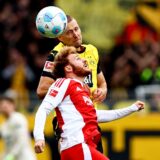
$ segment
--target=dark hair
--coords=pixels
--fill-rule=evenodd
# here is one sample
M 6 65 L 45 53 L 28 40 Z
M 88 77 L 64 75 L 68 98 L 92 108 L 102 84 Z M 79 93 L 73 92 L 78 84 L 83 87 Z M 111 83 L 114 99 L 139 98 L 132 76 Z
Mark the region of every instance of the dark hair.
M 54 62 L 55 64 L 53 74 L 54 72 L 54 75 L 56 78 L 65 77 L 65 72 L 64 67 L 69 63 L 68 60 L 68 55 L 73 54 L 77 53 L 76 52 L 76 51 L 75 47 L 68 46 L 64 46 L 59 52 L 56 56 Z
M 67 16 L 67 21 L 68 23 L 74 19 L 74 18 L 69 15 L 65 15 Z
M 13 98 L 5 96 L 0 96 L 0 102 L 4 101 L 8 101 L 9 102 L 15 104 L 15 102 Z

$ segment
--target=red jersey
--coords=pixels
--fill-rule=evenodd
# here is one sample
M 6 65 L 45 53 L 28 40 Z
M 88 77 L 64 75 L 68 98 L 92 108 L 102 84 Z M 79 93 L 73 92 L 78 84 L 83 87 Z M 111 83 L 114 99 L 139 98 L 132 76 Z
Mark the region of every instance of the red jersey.
M 108 110 L 95 110 L 95 109 L 89 95 L 88 89 L 86 90 L 82 82 L 75 79 L 64 78 L 60 78 L 55 81 L 51 86 L 48 91 L 48 92 L 38 110 L 36 114 L 34 130 L 34 136 L 35 140 L 44 140 L 44 134 L 43 132 L 47 115 L 54 109 L 56 110 L 57 117 L 60 128 L 62 130 L 61 137 L 60 145 L 61 157 L 62 160 L 67 160 L 65 159 L 73 160 L 77 159 L 78 160 L 110 160 L 102 154 L 95 149 L 96 145 L 100 138 L 100 134 L 97 128 L 99 122 L 107 122 L 124 117 L 140 109 L 134 104 L 128 107 L 121 109 L 106 111 Z
M 53 109 L 55 109 L 59 126 L 62 132 L 61 135 L 62 141 L 60 142 L 61 146 L 61 150 L 63 150 L 71 147 L 77 144 L 85 142 L 86 143 L 95 147 L 96 147 L 96 143 L 99 141 L 100 135 L 97 128 L 98 125 L 96 111 L 87 91 L 83 85 L 83 83 L 79 81 L 74 79 L 64 78 L 60 78 L 55 81 L 50 88 L 42 103 L 40 107 L 50 112 Z

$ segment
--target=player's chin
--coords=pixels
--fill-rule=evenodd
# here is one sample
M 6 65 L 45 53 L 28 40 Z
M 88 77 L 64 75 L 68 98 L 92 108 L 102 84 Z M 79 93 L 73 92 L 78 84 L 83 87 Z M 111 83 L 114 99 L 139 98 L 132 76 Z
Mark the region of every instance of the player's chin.
M 82 42 L 82 41 L 78 39 L 79 40 L 74 41 L 74 46 L 77 48 L 81 46 Z
M 86 69 L 85 72 L 85 73 L 87 77 L 90 73 L 91 75 L 91 70 L 90 69 Z

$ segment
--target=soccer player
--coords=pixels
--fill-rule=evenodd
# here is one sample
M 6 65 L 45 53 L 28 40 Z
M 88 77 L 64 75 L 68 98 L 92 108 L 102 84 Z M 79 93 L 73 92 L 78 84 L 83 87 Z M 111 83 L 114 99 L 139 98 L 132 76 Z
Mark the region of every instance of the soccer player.
M 79 54 L 80 57 L 85 59 L 88 63 L 90 69 L 92 69 L 92 72 L 85 78 L 84 82 L 87 83 L 91 90 L 93 98 L 95 102 L 101 102 L 106 98 L 107 90 L 107 85 L 103 74 L 100 68 L 98 51 L 97 51 L 96 47 L 90 44 L 86 45 L 87 44 L 82 44 L 82 36 L 80 28 L 76 20 L 70 16 L 66 16 L 68 21 L 67 27 L 64 33 L 57 38 L 60 42 L 52 51 L 50 55 L 48 56 L 48 60 L 46 61 L 42 75 L 40 79 L 39 85 L 37 89 L 37 93 L 40 98 L 43 98 L 47 92 L 49 87 L 55 80 L 55 78 L 52 71 L 53 71 L 54 63 L 54 57 L 58 51 L 66 45 L 69 46 L 74 46 Z
M 91 73 L 91 69 L 89 68 L 86 60 L 81 59 L 75 48 L 66 46 L 58 53 L 55 59 L 54 73 L 57 79 L 51 86 L 48 91 L 39 108 L 36 114 L 35 121 L 34 131 L 35 145 L 35 153 L 42 153 L 45 145 L 44 134 L 43 132 L 47 115 L 51 112 L 51 110 L 55 109 L 57 116 L 59 127 L 61 129 L 60 152 L 61 156 L 61 160 L 110 160 L 96 149 L 97 144 L 101 136 L 98 130 L 98 122 L 105 122 L 121 118 L 144 108 L 144 103 L 140 101 L 135 102 L 134 104 L 128 107 L 122 109 L 114 110 L 106 111 L 108 110 L 96 110 L 90 98 L 90 94 L 84 86 L 84 79 L 87 75 Z M 59 78 L 63 76 L 65 78 Z
M 28 126 L 26 118 L 22 114 L 15 111 L 15 104 L 13 100 L 13 99 L 6 97 L 0 97 L 0 113 L 5 117 L 5 121 L 0 127 L 0 134 L 3 140 L 4 140 L 5 148 L 5 152 L 3 157 L 2 160 L 36 160 L 36 156 L 33 150 L 31 145 L 31 141 L 29 133 Z
M 50 86 L 55 80 L 55 78 L 53 72 L 54 62 L 54 57 L 58 51 L 66 45 L 68 46 L 72 46 L 76 47 L 76 49 L 80 57 L 85 59 L 86 60 L 88 64 L 90 69 L 92 69 L 91 73 L 85 77 L 84 82 L 90 87 L 91 93 L 91 97 L 94 102 L 101 102 L 106 98 L 107 90 L 107 85 L 103 74 L 100 68 L 99 57 L 96 47 L 90 44 L 86 45 L 87 44 L 82 44 L 82 37 L 81 30 L 76 20 L 70 16 L 67 16 L 67 20 L 68 22 L 67 27 L 65 31 L 62 35 L 57 38 L 61 42 L 56 46 L 48 57 L 48 59 L 45 64 L 39 83 L 37 90 L 37 93 L 40 98 L 43 98 L 46 94 Z M 102 144 L 101 143 L 101 139 L 100 141 L 97 149 L 103 152 Z M 56 124 L 56 121 L 52 121 L 55 123 Z M 53 127 L 56 128 L 56 125 Z

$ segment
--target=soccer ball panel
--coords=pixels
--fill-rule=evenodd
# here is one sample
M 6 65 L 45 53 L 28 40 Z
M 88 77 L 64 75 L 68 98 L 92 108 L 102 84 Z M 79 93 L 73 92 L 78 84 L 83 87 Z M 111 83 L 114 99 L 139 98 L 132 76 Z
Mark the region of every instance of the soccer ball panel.
M 57 7 L 53 6 L 48 6 L 50 7 L 46 7 L 39 11 L 36 18 L 36 25 L 37 29 L 42 36 L 50 38 L 55 38 L 60 35 L 65 31 L 67 24 L 67 18 L 65 13 L 64 12 L 64 11 Z

